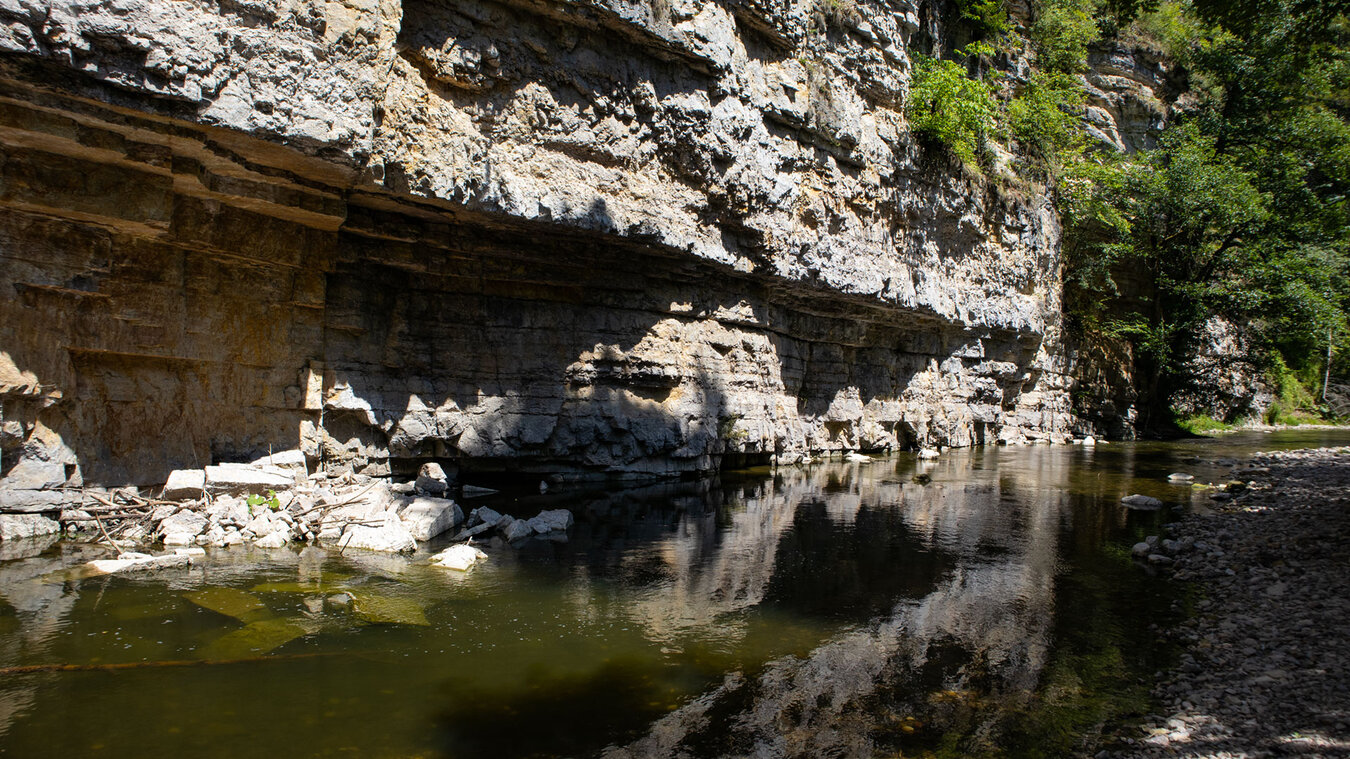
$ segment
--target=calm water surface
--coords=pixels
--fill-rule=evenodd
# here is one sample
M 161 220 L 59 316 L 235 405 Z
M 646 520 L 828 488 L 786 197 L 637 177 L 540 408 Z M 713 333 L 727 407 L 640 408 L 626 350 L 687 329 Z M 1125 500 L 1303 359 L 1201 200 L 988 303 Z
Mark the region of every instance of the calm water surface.
M 1129 561 L 1128 546 L 1204 497 L 1165 481 L 1174 470 L 1221 482 L 1228 470 L 1220 461 L 1259 450 L 1350 443 L 1346 431 L 1292 431 L 1188 442 L 956 451 L 931 464 L 903 455 L 871 463 L 727 474 L 715 480 L 620 491 L 468 501 L 526 516 L 541 508 L 569 507 L 578 518 L 565 543 L 536 539 L 520 549 L 486 543 L 490 561 L 466 575 L 427 567 L 426 552 L 410 558 L 316 548 L 269 551 L 241 547 L 212 552 L 203 566 L 154 574 L 76 579 L 62 569 L 102 555 L 103 548 L 76 542 L 0 546 L 0 755 L 30 757 L 375 757 L 1064 755 L 1084 728 L 1128 717 L 1165 655 L 1151 627 L 1173 616 L 1177 592 Z M 1117 502 L 1132 491 L 1153 494 L 1170 505 L 1161 513 L 1128 512 Z M 156 666 L 32 672 L 12 670 L 28 664 L 153 664 Z M 339 592 L 355 596 L 354 608 L 329 602 Z

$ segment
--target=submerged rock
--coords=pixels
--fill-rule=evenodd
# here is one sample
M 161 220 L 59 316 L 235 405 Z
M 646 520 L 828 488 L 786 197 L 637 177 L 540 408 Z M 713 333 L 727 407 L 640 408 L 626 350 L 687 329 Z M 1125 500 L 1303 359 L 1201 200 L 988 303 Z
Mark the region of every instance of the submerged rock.
M 1132 494 L 1121 499 L 1121 503 L 1129 508 L 1139 510 L 1155 510 L 1161 508 L 1164 503 L 1160 500 L 1150 496 L 1139 494 Z

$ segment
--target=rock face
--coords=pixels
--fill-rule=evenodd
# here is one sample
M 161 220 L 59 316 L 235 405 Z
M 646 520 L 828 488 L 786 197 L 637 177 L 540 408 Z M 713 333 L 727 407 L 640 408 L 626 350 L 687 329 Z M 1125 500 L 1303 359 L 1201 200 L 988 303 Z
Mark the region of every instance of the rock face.
M 1246 336 L 1238 326 L 1220 317 L 1213 317 L 1207 321 L 1187 359 L 1186 375 L 1198 378 L 1197 384 L 1180 392 L 1174 404 L 1181 415 L 1203 415 L 1229 422 L 1261 419 L 1276 399 L 1275 391 L 1266 380 L 1264 370 L 1250 358 L 1254 353 Z
M 1010 199 L 912 139 L 903 116 L 917 6 L 858 4 L 856 16 L 785 3 L 383 0 L 356 4 L 298 2 L 89 4 L 57 1 L 0 5 L 0 376 L 4 478 L 31 491 L 83 482 L 161 485 L 172 471 L 295 449 L 324 469 L 415 472 L 430 459 L 461 467 L 591 475 L 666 475 L 813 452 L 1064 439 L 1073 427 L 1060 326 L 1058 220 L 1044 199 Z

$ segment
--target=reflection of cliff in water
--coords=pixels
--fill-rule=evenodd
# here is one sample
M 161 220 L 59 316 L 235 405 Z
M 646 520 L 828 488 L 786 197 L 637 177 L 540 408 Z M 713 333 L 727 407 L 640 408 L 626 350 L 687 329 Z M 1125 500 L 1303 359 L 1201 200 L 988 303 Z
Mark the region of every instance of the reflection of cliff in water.
M 651 551 L 665 561 L 666 577 L 632 612 L 657 639 L 668 640 L 689 627 L 743 624 L 742 611 L 757 603 L 763 613 L 776 608 L 853 622 L 803 656 L 780 656 L 755 672 L 731 671 L 718 686 L 654 723 L 645 736 L 623 748 L 611 747 L 605 756 L 754 755 L 775 756 L 870 755 L 879 720 L 902 721 L 934 693 L 979 691 L 1016 699 L 1035 688 L 1048 657 L 1055 606 L 1055 581 L 1060 523 L 1070 517 L 1070 496 L 1053 486 L 1066 474 L 1066 458 L 1048 453 L 1009 473 L 944 462 L 931 486 L 912 485 L 908 465 L 843 466 L 786 472 L 757 488 L 723 491 L 733 516 L 720 532 L 698 519 L 682 521 L 679 530 Z M 963 481 L 943 481 L 943 472 L 959 472 Z

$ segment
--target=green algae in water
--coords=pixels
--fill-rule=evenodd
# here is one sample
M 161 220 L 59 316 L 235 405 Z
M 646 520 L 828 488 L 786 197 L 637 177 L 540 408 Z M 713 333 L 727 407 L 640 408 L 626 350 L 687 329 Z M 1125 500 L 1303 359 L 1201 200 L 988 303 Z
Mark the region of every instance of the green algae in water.
M 246 623 L 258 620 L 270 615 L 266 606 L 255 596 L 247 592 L 233 588 L 213 587 L 184 594 L 184 598 L 201 607 Z
M 414 626 L 431 626 L 423 606 L 413 599 L 390 595 L 376 595 L 366 591 L 353 592 L 353 609 L 358 617 L 373 624 L 405 625 Z
M 350 578 L 336 578 L 313 583 L 305 582 L 294 582 L 278 581 L 261 583 L 252 587 L 250 592 L 259 593 L 300 594 L 316 594 L 329 595 L 349 590 Z
M 202 658 L 210 660 L 226 660 L 243 659 L 268 653 L 291 641 L 316 631 L 319 627 L 300 620 L 269 619 L 252 622 L 240 629 L 227 634 L 212 642 L 201 651 Z

